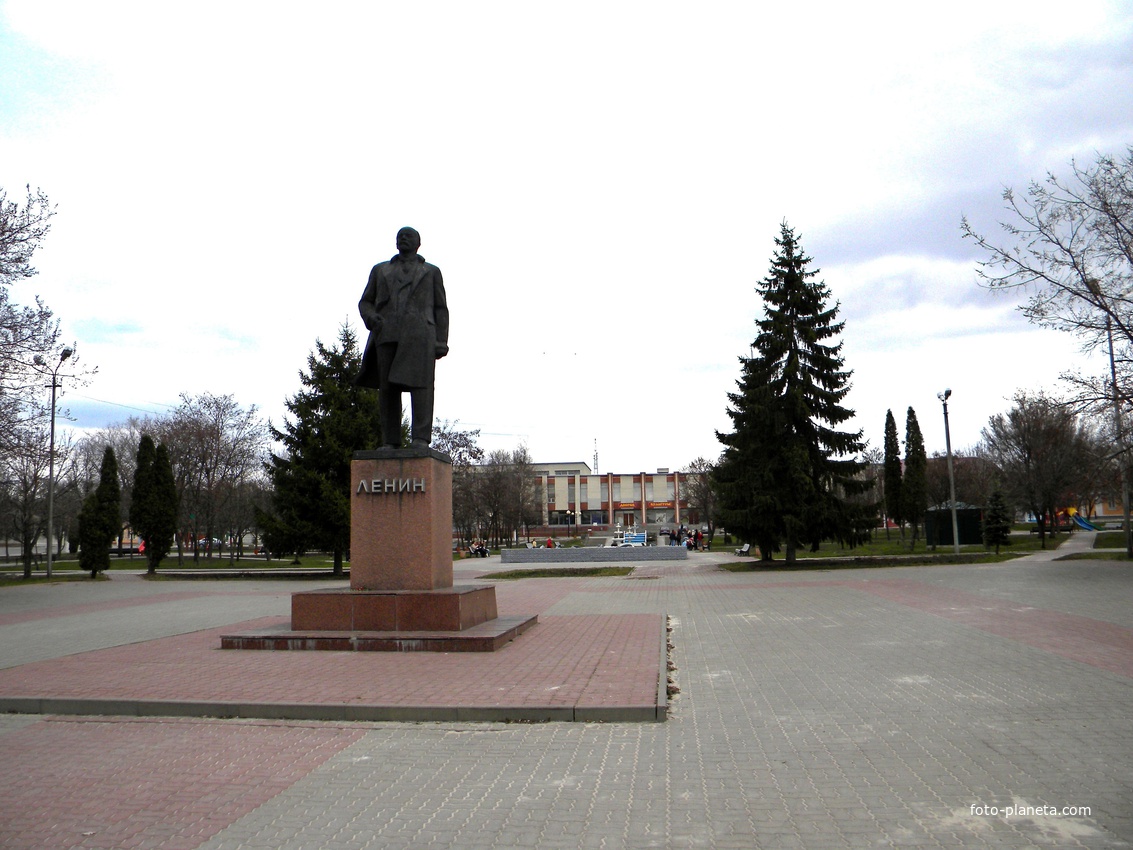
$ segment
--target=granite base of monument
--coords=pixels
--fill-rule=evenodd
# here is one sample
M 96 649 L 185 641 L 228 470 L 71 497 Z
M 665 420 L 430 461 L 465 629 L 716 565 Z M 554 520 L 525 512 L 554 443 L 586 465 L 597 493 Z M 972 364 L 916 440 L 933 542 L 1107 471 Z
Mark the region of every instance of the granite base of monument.
M 537 617 L 498 617 L 494 585 L 453 585 L 452 554 L 452 464 L 447 456 L 432 449 L 384 449 L 356 453 L 351 466 L 351 587 L 293 593 L 291 628 L 222 636 L 221 648 L 398 651 L 494 651 L 536 623 Z

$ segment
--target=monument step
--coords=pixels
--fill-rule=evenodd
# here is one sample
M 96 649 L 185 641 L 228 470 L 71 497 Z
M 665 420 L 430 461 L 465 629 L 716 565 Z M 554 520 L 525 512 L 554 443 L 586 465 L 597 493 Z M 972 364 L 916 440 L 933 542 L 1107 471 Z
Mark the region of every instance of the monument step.
M 275 629 L 226 635 L 221 636 L 221 649 L 269 650 L 348 651 L 415 652 L 494 652 L 537 623 L 537 616 L 516 616 L 512 617 L 500 617 L 460 631 L 352 631 L 294 630 L 282 625 Z

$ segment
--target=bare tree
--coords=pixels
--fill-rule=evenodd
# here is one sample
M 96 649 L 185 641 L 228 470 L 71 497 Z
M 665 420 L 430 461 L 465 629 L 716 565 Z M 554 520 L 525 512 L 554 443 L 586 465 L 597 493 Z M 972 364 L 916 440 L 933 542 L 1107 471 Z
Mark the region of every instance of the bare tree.
M 9 201 L 6 190 L 0 187 L 0 286 L 5 286 L 18 280 L 32 277 L 37 273 L 31 262 L 34 254 L 50 229 L 49 219 L 55 215 L 56 209 L 49 201 L 46 195 L 38 187 L 34 195 L 28 184 L 26 202 L 21 206 L 17 201 Z
M 466 467 L 481 462 L 484 457 L 484 451 L 477 443 L 480 433 L 480 429 L 464 430 L 459 427 L 459 420 L 444 420 L 433 425 L 431 448 L 449 455 L 454 467 Z
M 685 477 L 681 483 L 682 492 L 685 496 L 689 510 L 697 512 L 701 522 L 708 525 L 708 541 L 712 540 L 716 522 L 715 512 L 716 504 L 711 474 L 717 464 L 699 455 L 686 466 Z
M 534 469 L 534 462 L 526 445 L 521 443 L 511 454 L 511 473 L 514 484 L 510 520 L 517 533 L 522 528 L 524 537 L 529 539 L 531 526 L 540 524 L 542 520 L 542 507 L 540 491 Z
M 171 414 L 161 441 L 168 444 L 181 499 L 184 526 L 194 541 L 205 538 L 207 554 L 212 555 L 211 541 L 219 534 L 229 530 L 225 519 L 230 517 L 241 485 L 260 475 L 267 445 L 267 429 L 254 404 L 244 410 L 231 395 L 220 396 L 204 393 L 194 398 L 182 393 L 180 406 Z M 195 557 L 199 557 L 199 546 L 194 546 Z
M 973 449 L 953 451 L 953 472 L 957 502 L 962 505 L 977 506 L 987 505 L 999 477 L 996 468 Z M 936 451 L 927 461 L 926 478 L 928 501 L 931 506 L 946 506 L 950 501 L 950 485 L 945 454 Z
M 1040 393 L 1036 395 L 1017 393 L 1011 411 L 992 416 L 982 434 L 981 453 L 996 465 L 1001 475 L 1005 489 L 1015 503 L 1030 510 L 1037 522 L 1041 546 L 1045 547 L 1046 530 L 1060 508 L 1076 504 L 1083 487 L 1083 471 L 1089 458 L 1091 445 L 1088 432 L 1071 408 Z
M 1095 515 L 1098 502 L 1121 504 L 1122 494 L 1120 461 L 1122 456 L 1116 436 L 1112 419 L 1105 415 L 1089 417 L 1081 414 L 1080 419 L 1086 444 L 1082 461 L 1081 484 L 1075 505 L 1079 511 L 1088 517 Z
M 41 425 L 24 425 L 13 434 L 12 450 L 6 454 L 3 466 L 3 478 L 8 482 L 8 495 L 9 525 L 20 545 L 25 578 L 31 578 L 33 564 L 38 558 L 35 546 L 46 529 L 46 506 L 48 482 L 49 450 L 47 429 Z
M 1051 174 L 1042 182 L 1032 182 L 1021 198 L 1009 187 L 1003 194 L 1009 220 L 999 223 L 1007 238 L 1002 244 L 980 234 L 965 217 L 961 225 L 964 238 L 970 239 L 987 254 L 977 272 L 991 290 L 1023 290 L 1031 296 L 1021 310 L 1033 323 L 1078 334 L 1087 350 L 1108 344 L 1112 332 L 1122 400 L 1128 402 L 1133 348 L 1133 145 L 1122 158 L 1098 154 L 1094 162 L 1084 167 L 1072 162 L 1068 181 Z M 1110 403 L 1106 377 L 1084 377 L 1067 374 L 1062 376 L 1074 386 L 1079 405 L 1102 405 Z
M 510 502 L 509 490 L 513 487 L 510 475 L 511 454 L 506 450 L 495 450 L 488 454 L 484 464 L 479 468 L 476 504 L 478 523 L 487 533 L 483 535 L 498 545 L 504 537 L 505 519 L 505 508 Z
M 444 420 L 433 425 L 432 447 L 448 455 L 452 461 L 453 487 L 453 524 L 462 540 L 469 543 L 476 534 L 479 517 L 477 491 L 480 484 L 476 465 L 484 459 L 484 451 L 476 442 L 480 434 L 479 428 L 466 431 L 459 428 L 459 422 Z
M 24 439 L 16 434 L 19 423 L 33 413 L 42 412 L 40 385 L 42 381 L 35 367 L 36 355 L 55 363 L 58 348 L 59 326 L 50 309 L 37 297 L 33 306 L 16 304 L 10 298 L 9 285 L 36 275 L 31 260 L 50 228 L 49 221 L 56 211 L 42 191 L 32 192 L 28 185 L 26 202 L 22 204 L 9 200 L 5 190 L 0 187 L 0 454 L 13 450 L 15 441 Z
M 84 440 L 72 473 L 79 496 L 85 497 L 97 482 L 98 458 L 107 445 L 122 459 L 119 469 L 124 515 L 128 515 L 137 449 L 142 434 L 149 434 L 169 451 L 181 513 L 176 543 L 179 562 L 183 563 L 185 541 L 190 541 L 195 555 L 199 556 L 198 539 L 209 541 L 222 535 L 239 539 L 252 528 L 254 509 L 263 486 L 262 463 L 267 444 L 267 428 L 254 406 L 242 408 L 231 395 L 219 396 L 207 393 L 197 396 L 181 395 L 181 404 L 167 416 L 132 418 L 92 434 Z M 206 543 L 205 552 L 211 556 L 214 549 Z
M 9 450 L 0 456 L 0 481 L 3 487 L 0 509 L 3 513 L 0 528 L 5 535 L 13 534 L 20 545 L 25 577 L 30 577 L 32 565 L 38 560 L 38 542 L 46 533 L 48 491 L 51 485 L 50 470 L 50 439 L 48 426 L 41 422 L 25 422 L 16 429 Z M 60 433 L 55 439 L 55 448 L 54 539 L 46 544 L 54 546 L 57 554 L 60 550 L 68 528 L 67 515 L 69 484 L 69 469 L 73 462 L 73 443 L 70 433 Z
M 497 450 L 490 453 L 484 464 L 474 468 L 472 479 L 474 490 L 473 502 L 470 511 L 475 527 L 484 529 L 487 537 L 498 544 L 518 536 L 521 531 L 527 537 L 531 526 L 541 521 L 541 511 L 532 461 L 525 445 L 521 445 L 512 451 Z
M 44 377 L 36 365 L 36 356 L 47 362 L 57 362 L 59 358 L 58 350 L 59 326 L 51 311 L 36 297 L 35 306 L 21 306 L 12 302 L 6 287 L 0 285 L 0 452 L 11 451 L 20 422 L 30 419 L 46 420 L 49 410 L 44 391 Z
M 41 190 L 32 191 L 28 185 L 25 203 L 9 200 L 6 190 L 0 187 L 0 464 L 12 531 L 20 537 L 24 550 L 25 575 L 30 575 L 31 547 L 42 531 L 33 527 L 39 516 L 48 512 L 37 504 L 43 493 L 39 478 L 50 479 L 51 445 L 54 441 L 56 460 L 65 455 L 59 450 L 68 448 L 66 438 L 53 441 L 51 436 L 61 383 L 59 370 L 65 360 L 73 373 L 67 383 L 83 382 L 90 373 L 79 368 L 74 346 L 61 346 L 58 319 L 37 295 L 33 304 L 17 304 L 11 297 L 9 286 L 36 275 L 32 260 L 47 234 L 55 209 Z M 41 477 L 37 468 L 44 462 L 49 473 Z M 54 528 L 62 531 L 63 523 Z

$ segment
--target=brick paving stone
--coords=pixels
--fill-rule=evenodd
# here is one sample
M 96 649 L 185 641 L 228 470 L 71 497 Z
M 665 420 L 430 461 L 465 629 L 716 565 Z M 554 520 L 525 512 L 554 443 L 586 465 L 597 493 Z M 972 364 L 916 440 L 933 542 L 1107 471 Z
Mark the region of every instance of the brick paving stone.
M 472 847 L 1127 847 L 1133 844 L 1133 723 L 1128 707 L 1133 690 L 1125 632 L 1132 627 L 1133 571 L 1121 563 L 1025 561 L 998 565 L 732 574 L 716 571 L 714 554 L 673 566 L 649 565 L 650 580 L 598 579 L 527 580 L 499 584 L 500 610 L 538 609 L 543 639 L 533 657 L 512 652 L 527 696 L 560 680 L 579 697 L 618 688 L 616 677 L 584 676 L 585 664 L 535 657 L 565 643 L 597 656 L 632 657 L 636 631 L 669 615 L 679 693 L 664 724 L 581 723 L 563 724 L 437 723 L 329 724 L 174 721 L 218 732 L 187 755 L 186 732 L 147 720 L 159 733 L 143 733 L 129 753 L 98 772 L 99 731 L 85 749 L 57 730 L 111 722 L 0 717 L 0 751 L 42 752 L 0 783 L 1 800 L 20 784 L 30 799 L 74 799 L 74 811 L 109 799 L 120 823 L 160 846 L 196 846 L 193 850 L 413 847 L 429 842 Z M 148 667 L 176 666 L 177 649 L 220 656 L 174 631 L 118 658 L 144 682 Z M 264 774 L 271 753 L 253 766 L 249 749 L 300 753 L 312 729 L 349 735 L 317 746 L 297 773 Z M 308 691 L 306 662 L 251 677 L 227 664 L 225 687 L 269 690 L 289 683 Z M 1019 818 L 972 816 L 971 805 L 1091 805 L 1090 816 Z M 336 660 L 322 684 L 340 694 L 376 694 L 366 667 Z M 0 847 L 50 847 L 52 819 L 45 815 L 10 839 L 0 821 Z M 170 764 L 234 763 L 232 787 L 189 768 L 181 783 Z M 95 783 L 51 766 L 70 748 L 95 765 Z M 52 609 L 36 621 L 47 626 L 68 608 L 45 595 L 12 613 Z M 396 665 L 387 671 L 439 699 L 443 689 Z M 154 603 L 181 625 L 200 599 Z M 165 831 L 118 807 L 122 799 L 158 812 Z M 215 607 L 264 610 L 271 602 L 253 594 L 236 606 L 219 594 Z M 95 683 L 121 688 L 129 681 L 104 662 Z M 145 602 L 117 608 L 155 631 Z M 99 640 L 110 639 L 100 610 L 73 616 L 93 623 Z M 209 835 L 193 834 L 212 805 L 221 828 Z M 0 592 L 0 661 L 14 622 L 4 625 L 7 601 Z M 430 675 L 463 687 L 464 675 L 442 663 Z M 251 783 L 264 790 L 240 813 L 233 802 Z M 116 649 L 71 656 L 70 673 Z M 259 728 L 271 729 L 270 743 L 243 744 Z M 43 675 L 62 669 L 39 663 L 14 666 Z
M 46 719 L 0 732 L 0 745 L 4 754 L 3 806 L 0 810 L 0 847 L 26 847 L 195 848 L 234 820 L 272 798 L 338 751 L 361 738 L 364 730 L 312 725 L 303 727 L 257 724 L 224 724 L 198 720 Z
M 547 618 L 515 641 L 494 653 L 418 653 L 239 652 L 218 650 L 220 634 L 233 629 L 227 626 L 0 669 L 0 696 L 273 703 L 328 703 L 395 706 L 446 706 L 454 703 L 476 707 L 509 706 L 555 706 L 652 705 L 656 698 L 662 621 L 658 615 L 627 614 L 613 617 L 584 615 Z M 238 624 L 237 631 L 272 625 L 274 619 Z

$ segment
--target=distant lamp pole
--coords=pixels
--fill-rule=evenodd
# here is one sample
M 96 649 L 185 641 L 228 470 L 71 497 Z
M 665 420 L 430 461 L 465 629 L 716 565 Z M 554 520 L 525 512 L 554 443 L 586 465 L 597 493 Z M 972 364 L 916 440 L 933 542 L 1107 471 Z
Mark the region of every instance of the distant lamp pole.
M 1133 560 L 1133 530 L 1130 523 L 1129 489 L 1127 471 L 1127 461 L 1125 454 L 1123 428 L 1115 362 L 1111 318 L 1107 315 L 1106 319 L 1113 397 L 1115 426 L 1119 452 L 1119 461 L 1124 531 L 1127 557 Z
M 1130 522 L 1130 506 L 1129 491 L 1120 398 L 1117 381 L 1111 315 L 1106 308 L 1106 327 L 1110 366 L 1114 416 L 1118 452 L 1123 520 L 1127 557 L 1133 560 L 1133 529 Z M 1100 305 L 1104 297 L 1097 279 L 1087 278 L 1085 282 L 1088 289 L 1098 300 Z
M 945 428 L 947 466 L 950 488 L 951 518 L 953 538 L 953 548 L 955 554 L 959 554 L 960 550 L 954 476 L 953 461 L 950 443 L 950 431 L 949 426 L 948 403 L 952 390 L 947 388 L 942 393 L 938 393 L 937 397 L 942 402 Z
M 43 355 L 36 355 L 33 360 L 35 364 L 51 376 L 51 409 L 49 455 L 49 482 L 48 497 L 47 530 L 46 575 L 49 580 L 52 574 L 54 539 L 53 516 L 54 486 L 54 461 L 56 402 L 56 391 L 61 385 L 59 381 L 59 372 L 65 361 L 71 357 L 74 351 L 67 347 L 62 350 L 58 364 L 53 370 L 48 370 L 47 363 Z

